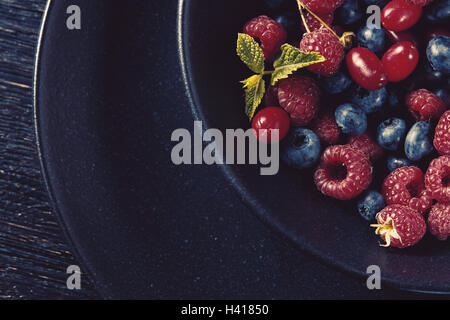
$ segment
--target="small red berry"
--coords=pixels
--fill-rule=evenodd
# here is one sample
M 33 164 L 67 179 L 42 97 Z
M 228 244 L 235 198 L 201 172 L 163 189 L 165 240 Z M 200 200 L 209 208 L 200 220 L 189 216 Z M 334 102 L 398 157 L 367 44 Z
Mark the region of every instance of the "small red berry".
M 280 49 L 281 45 L 285 43 L 287 36 L 287 34 L 283 26 L 274 20 L 266 16 L 260 16 L 253 19 L 246 24 L 243 29 L 244 33 L 249 35 L 252 37 L 260 40 L 262 50 L 267 61 L 271 61 L 275 56 Z
M 314 64 L 308 67 L 308 70 L 314 73 L 329 77 L 337 73 L 344 56 L 344 47 L 335 35 L 329 30 L 325 28 L 319 29 L 309 33 L 305 33 L 300 43 L 300 50 L 304 52 L 319 52 L 326 60 L 322 62 Z
M 403 248 L 415 245 L 417 243 L 422 239 L 425 234 L 427 229 L 424 217 L 409 207 L 397 204 L 389 205 L 377 214 L 376 218 L 378 223 L 370 226 L 377 228 L 375 232 L 387 243 L 381 246 L 387 247 L 392 246 L 392 247 Z
M 336 10 L 337 8 L 341 6 L 344 1 L 345 0 L 302 0 L 302 3 L 309 9 L 316 14 L 320 13 L 320 14 L 332 12 Z
M 383 27 L 389 30 L 396 31 L 402 31 L 408 29 L 418 22 L 422 14 L 422 8 L 419 6 L 409 4 L 404 0 L 393 0 L 386 5 L 383 9 L 381 15 L 381 20 Z
M 438 203 L 434 205 L 430 211 L 428 218 L 428 226 L 430 233 L 436 237 L 437 239 L 442 241 L 446 240 L 449 235 L 450 237 L 450 203 Z
M 402 32 L 397 32 L 390 30 L 386 30 L 387 35 L 389 39 L 392 43 L 396 43 L 404 41 L 408 41 L 412 43 L 416 48 L 420 48 L 420 42 L 414 34 L 409 30 L 401 31 Z
M 431 119 L 438 119 L 442 115 L 445 110 L 445 103 L 437 96 L 431 92 L 425 89 L 420 89 L 410 93 L 406 98 L 406 105 L 408 106 L 410 111 L 417 120 L 422 121 L 428 121 Z
M 429 189 L 434 199 L 440 202 L 450 202 L 450 157 L 448 154 L 432 160 L 425 175 L 425 184 L 427 189 Z
M 354 198 L 368 188 L 372 180 L 373 168 L 368 158 L 362 157 L 360 152 L 348 145 L 336 145 L 329 147 L 323 152 L 318 169 L 315 171 L 314 178 L 317 188 L 325 195 L 342 200 L 349 200 Z
M 375 54 L 367 48 L 360 47 L 358 48 L 353 48 L 347 55 L 346 61 L 348 69 L 354 81 L 358 83 L 362 87 L 368 90 L 377 90 L 387 85 L 388 80 L 387 75 L 383 65 Z
M 306 23 L 308 27 L 311 32 L 314 31 L 318 29 L 324 28 L 324 25 L 317 19 L 311 14 L 307 11 L 305 15 L 304 15 Z M 334 18 L 334 13 L 332 12 L 327 12 L 329 13 L 317 14 L 317 15 L 326 25 L 331 26 L 333 22 Z M 306 29 L 302 22 L 302 28 L 306 33 Z
M 327 109 L 319 113 L 318 116 L 314 119 L 311 125 L 312 131 L 316 133 L 322 143 L 326 144 L 331 144 L 329 145 L 335 144 L 339 141 L 340 135 L 340 131 L 335 119 L 334 113 L 331 109 Z
M 432 199 L 430 193 L 426 192 L 425 191 L 424 177 L 422 172 L 419 168 L 412 166 L 408 167 L 404 166 L 395 170 L 386 177 L 382 185 L 382 193 L 388 205 L 397 204 L 408 206 L 422 213 L 429 209 L 432 204 Z
M 306 126 L 316 115 L 319 108 L 318 104 L 320 95 L 320 91 L 319 87 L 314 79 L 304 76 L 292 76 L 286 79 L 283 79 L 278 82 L 278 96 L 279 104 L 289 113 L 291 120 L 292 126 Z
M 435 132 L 434 141 L 434 145 L 439 154 L 444 155 L 450 155 L 450 110 L 447 110 L 441 117 L 436 127 Z
M 269 143 L 274 143 L 278 142 L 284 138 L 287 134 L 289 130 L 290 126 L 290 121 L 289 117 L 286 112 L 282 109 L 278 107 L 267 107 L 258 112 L 255 116 L 252 121 L 252 126 L 255 131 L 255 133 L 259 140 Z M 272 130 L 278 130 L 278 139 L 274 140 L 273 137 Z
M 376 141 L 372 134 L 368 132 L 366 132 L 361 135 L 357 136 L 350 136 L 348 140 L 348 144 L 363 154 L 367 157 L 373 162 L 374 162 L 381 158 L 384 154 L 384 150 Z
M 407 3 L 411 5 L 414 5 L 422 7 L 427 5 L 433 1 L 434 0 L 406 0 Z
M 406 41 L 402 41 L 395 44 L 388 49 L 382 58 L 382 62 L 387 75 L 389 81 L 394 82 L 398 82 L 405 79 L 414 71 L 417 66 L 419 59 L 419 52 L 412 42 Z

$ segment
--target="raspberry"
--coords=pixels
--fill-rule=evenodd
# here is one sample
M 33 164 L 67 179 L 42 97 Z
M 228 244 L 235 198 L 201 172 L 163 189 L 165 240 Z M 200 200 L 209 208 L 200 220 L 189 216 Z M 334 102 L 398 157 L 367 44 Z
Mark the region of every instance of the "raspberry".
M 434 205 L 430 211 L 428 218 L 428 226 L 430 233 L 434 235 L 438 240 L 446 240 L 449 235 L 450 237 L 450 204 L 440 203 Z
M 279 105 L 278 98 L 278 87 L 276 86 L 269 86 L 266 92 L 265 97 L 265 105 L 268 106 L 277 106 Z
M 439 154 L 444 155 L 450 155 L 450 110 L 447 110 L 441 117 L 435 130 L 434 145 Z
M 388 205 L 397 204 L 408 206 L 419 212 L 423 213 L 431 207 L 432 203 L 431 193 L 426 191 L 424 183 L 424 177 L 422 172 L 419 168 L 412 166 L 407 167 L 402 167 L 395 170 L 386 177 L 382 185 L 382 193 Z
M 376 227 L 376 234 L 381 236 L 381 238 L 387 243 L 381 246 L 387 247 L 392 246 L 392 247 L 403 248 L 411 246 L 419 242 L 423 237 L 426 231 L 426 225 L 425 220 L 422 215 L 419 214 L 414 210 L 406 206 L 395 204 L 393 205 L 389 205 L 381 211 L 376 216 L 378 224 L 371 225 L 372 227 Z
M 324 27 L 324 25 L 312 15 L 308 12 L 304 15 L 306 23 L 308 26 L 310 31 L 314 31 L 316 30 Z M 332 12 L 328 12 L 330 13 L 318 14 L 317 15 L 323 22 L 329 26 L 331 25 L 334 19 L 334 13 Z M 306 33 L 306 29 L 303 23 L 302 22 L 302 28 Z
M 303 126 L 308 124 L 316 115 L 319 108 L 318 103 L 319 101 L 320 91 L 318 86 L 314 79 L 304 76 L 292 76 L 289 78 L 280 80 L 278 84 L 278 98 L 280 106 L 284 108 L 289 113 L 291 118 L 291 122 L 293 126 Z
M 374 162 L 381 158 L 384 154 L 383 148 L 378 144 L 371 133 L 366 132 L 359 136 L 351 136 L 348 140 L 348 144 L 357 150 L 361 152 L 366 156 L 373 162 Z
M 344 1 L 345 0 L 302 0 L 302 3 L 309 9 L 313 12 L 317 14 L 329 13 L 334 11 L 339 7 L 341 6 Z
M 278 23 L 274 20 L 266 16 L 260 16 L 255 18 L 248 22 L 244 27 L 243 32 L 251 36 L 251 37 L 259 39 L 261 43 L 261 47 L 265 57 L 267 61 L 272 61 L 275 56 L 280 49 L 281 45 L 286 41 L 287 35 L 285 30 L 282 25 Z
M 406 98 L 406 104 L 415 118 L 420 121 L 428 121 L 431 119 L 438 119 L 442 114 L 445 110 L 445 103 L 438 97 L 436 95 L 425 89 L 420 89 L 409 94 Z
M 425 183 L 426 187 L 430 190 L 433 198 L 434 199 L 440 202 L 450 202 L 450 155 L 446 155 L 435 159 L 431 162 L 425 175 Z
M 304 34 L 300 44 L 300 49 L 305 52 L 319 52 L 326 60 L 322 62 L 314 64 L 308 67 L 311 72 L 325 76 L 331 76 L 337 73 L 344 56 L 344 47 L 333 33 L 329 30 L 325 28 L 321 28 L 312 32 Z
M 368 158 L 362 157 L 360 153 L 348 145 L 335 145 L 327 148 L 322 155 L 319 166 L 314 175 L 315 183 L 319 191 L 328 196 L 343 200 L 349 200 L 354 198 L 368 188 L 372 180 L 373 168 Z
M 335 119 L 333 110 L 327 109 L 324 111 L 319 113 L 319 114 L 314 120 L 311 125 L 311 129 L 315 132 L 321 141 L 326 144 L 336 144 L 340 137 L 340 131 Z
M 407 0 L 405 1 L 411 5 L 414 5 L 422 7 L 427 5 L 433 1 L 434 0 Z

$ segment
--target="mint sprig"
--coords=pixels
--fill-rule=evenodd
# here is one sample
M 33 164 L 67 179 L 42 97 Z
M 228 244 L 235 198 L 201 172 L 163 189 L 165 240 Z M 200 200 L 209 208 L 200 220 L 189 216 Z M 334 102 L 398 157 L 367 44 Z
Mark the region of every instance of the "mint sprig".
M 271 75 L 271 81 L 270 83 L 273 87 L 279 80 L 287 78 L 295 71 L 313 64 L 325 61 L 325 58 L 317 52 L 306 53 L 299 50 L 299 49 L 288 44 L 284 44 L 281 48 L 281 55 L 274 61 L 274 71 L 265 71 L 265 60 L 263 52 L 258 43 L 250 36 L 246 34 L 239 33 L 237 43 L 237 54 L 246 66 L 256 74 L 242 81 L 241 82 L 245 90 L 245 112 L 249 119 L 252 119 L 265 94 L 266 88 L 266 83 L 263 78 L 264 75 Z

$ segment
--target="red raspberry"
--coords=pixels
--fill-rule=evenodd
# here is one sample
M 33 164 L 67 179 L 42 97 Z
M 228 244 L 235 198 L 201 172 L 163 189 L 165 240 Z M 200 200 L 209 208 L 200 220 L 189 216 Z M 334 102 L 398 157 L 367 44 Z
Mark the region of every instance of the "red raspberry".
M 422 7 L 427 5 L 433 1 L 434 0 L 407 0 L 405 1 L 411 5 L 414 5 Z
M 304 76 L 292 76 L 286 79 L 283 79 L 278 82 L 278 96 L 279 104 L 290 114 L 291 120 L 293 126 L 305 126 L 315 117 L 319 108 L 318 103 L 319 101 L 320 91 L 319 87 L 314 79 Z
M 309 9 L 313 12 L 317 14 L 320 13 L 320 14 L 332 12 L 336 10 L 337 8 L 341 6 L 344 1 L 345 0 L 302 0 L 302 3 Z
M 445 110 L 445 103 L 437 96 L 431 92 L 425 89 L 420 89 L 407 95 L 406 100 L 406 105 L 409 107 L 410 111 L 415 118 L 420 121 L 428 121 L 431 119 L 438 119 L 442 114 Z
M 272 61 L 275 56 L 280 49 L 281 45 L 285 43 L 287 36 L 286 32 L 282 25 L 278 23 L 274 20 L 266 16 L 260 16 L 253 19 L 247 23 L 244 27 L 243 32 L 255 38 L 259 39 L 261 43 L 261 47 L 265 57 L 267 61 Z
M 364 154 L 366 156 L 373 162 L 374 162 L 381 158 L 384 154 L 383 148 L 378 144 L 372 134 L 368 132 L 366 132 L 359 136 L 350 136 L 348 140 L 348 144 Z
M 444 155 L 450 155 L 450 110 L 447 110 L 441 117 L 435 130 L 434 145 L 439 154 Z
M 308 67 L 311 72 L 325 76 L 331 76 L 336 74 L 344 57 L 344 48 L 336 36 L 329 30 L 325 28 L 322 28 L 309 33 L 304 34 L 300 44 L 300 49 L 305 52 L 319 52 L 326 60 L 322 62 L 314 64 Z
M 319 113 L 319 114 L 313 121 L 311 126 L 312 132 L 313 130 L 324 144 L 336 144 L 340 137 L 340 131 L 335 119 L 334 113 L 331 109 L 327 109 L 324 111 Z
M 430 190 L 432 195 L 434 199 L 440 202 L 450 202 L 450 155 L 445 155 L 435 159 L 431 162 L 425 175 L 425 183 L 426 187 Z
M 439 240 L 446 240 L 449 235 L 450 237 L 450 203 L 444 204 L 446 203 L 439 203 L 434 205 L 430 211 L 428 218 L 428 226 L 430 233 L 434 235 Z
M 311 14 L 308 12 L 303 16 L 305 16 L 305 20 L 307 25 L 308 25 L 310 31 L 314 31 L 316 30 L 324 27 L 324 25 Z M 334 17 L 334 13 L 332 12 L 328 12 L 330 13 L 318 14 L 317 15 L 323 22 L 329 26 L 333 23 Z M 302 28 L 305 33 L 306 29 L 302 22 Z
M 382 239 L 387 243 L 381 246 L 387 247 L 392 246 L 392 247 L 403 248 L 411 246 L 417 243 L 422 239 L 426 232 L 426 225 L 424 217 L 409 207 L 397 204 L 388 206 L 378 213 L 376 217 L 378 224 L 371 225 L 372 227 L 376 227 L 376 234 L 380 235 Z
M 328 196 L 343 200 L 349 200 L 354 198 L 368 188 L 372 180 L 373 169 L 369 159 L 365 157 L 361 157 L 361 154 L 350 146 L 346 145 L 335 145 L 327 148 L 322 155 L 319 166 L 314 175 L 315 183 L 319 191 Z
M 265 105 L 268 106 L 279 106 L 278 97 L 278 87 L 276 86 L 269 86 L 266 92 L 265 97 Z
M 422 213 L 429 209 L 432 204 L 431 193 L 426 191 L 424 183 L 424 177 L 422 172 L 419 168 L 412 166 L 408 167 L 402 167 L 395 170 L 386 177 L 382 185 L 382 192 L 387 205 L 395 204 L 399 204 L 411 207 L 417 211 Z

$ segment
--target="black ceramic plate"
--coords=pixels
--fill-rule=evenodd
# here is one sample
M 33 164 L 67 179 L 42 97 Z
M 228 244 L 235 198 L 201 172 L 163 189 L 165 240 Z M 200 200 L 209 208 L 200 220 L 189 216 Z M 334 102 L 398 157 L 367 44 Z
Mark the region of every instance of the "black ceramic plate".
M 243 77 L 245 70 L 235 55 L 236 34 L 247 19 L 266 11 L 259 0 L 212 1 L 208 0 L 180 1 L 177 13 L 174 1 L 90 1 L 72 1 L 60 0 L 51 2 L 43 29 L 36 69 L 36 126 L 43 172 L 53 204 L 77 253 L 105 293 L 120 292 L 122 297 L 151 297 L 153 284 L 162 272 L 170 272 L 172 268 L 159 265 L 168 259 L 165 250 L 176 237 L 168 239 L 172 224 L 183 221 L 187 228 L 194 228 L 186 217 L 209 199 L 208 192 L 217 193 L 221 186 L 231 183 L 239 196 L 263 220 L 293 241 L 297 246 L 339 269 L 364 276 L 368 265 L 380 265 L 384 282 L 403 289 L 436 292 L 450 292 L 450 248 L 448 243 L 439 243 L 427 238 L 414 248 L 400 251 L 380 248 L 376 237 L 356 214 L 352 206 L 322 197 L 313 186 L 310 172 L 299 172 L 283 166 L 277 176 L 261 177 L 256 168 L 243 166 L 225 167 L 208 171 L 208 177 L 197 168 L 175 170 L 170 161 L 170 135 L 175 128 L 192 128 L 193 118 L 204 120 L 205 127 L 224 128 L 248 127 L 248 123 L 242 111 L 242 95 L 237 80 Z M 69 31 L 65 26 L 67 16 L 66 9 L 71 4 L 78 4 L 82 9 L 82 30 Z M 198 186 L 205 179 L 214 187 L 207 192 Z M 233 195 L 222 203 L 241 201 Z M 221 204 L 210 204 L 212 210 L 221 210 Z M 168 292 L 177 290 L 168 285 Z

